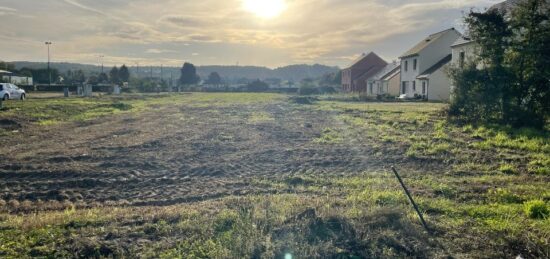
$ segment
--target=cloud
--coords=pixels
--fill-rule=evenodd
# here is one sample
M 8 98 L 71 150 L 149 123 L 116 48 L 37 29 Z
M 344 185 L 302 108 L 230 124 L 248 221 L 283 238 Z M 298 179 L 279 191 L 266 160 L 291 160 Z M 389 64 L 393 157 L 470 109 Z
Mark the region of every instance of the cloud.
M 151 48 L 153 49 L 148 49 L 144 52 L 150 54 L 156 54 L 171 53 L 175 53 L 175 51 L 171 50 L 161 49 Z
M 18 12 L 16 11 L 18 10 L 13 8 L 0 6 L 0 11 L 5 12 Z
M 167 16 L 160 17 L 159 22 L 180 27 L 190 27 L 203 26 L 212 25 L 212 20 L 205 19 L 200 17 L 189 16 L 175 15 L 167 15 Z
M 17 9 L 15 9 L 13 8 L 0 6 L 0 16 L 8 15 L 17 13 Z
M 208 57 L 217 56 L 216 61 L 233 65 L 237 59 L 242 63 L 273 66 L 283 63 L 313 63 L 320 62 L 336 65 L 347 64 L 346 60 L 366 50 L 374 50 L 390 58 L 395 57 L 427 34 L 460 24 L 463 10 L 468 10 L 472 7 L 484 8 L 501 0 L 414 0 L 286 0 L 288 5 L 279 17 L 272 19 L 261 19 L 243 9 L 241 0 L 212 0 L 192 1 L 170 0 L 112 0 L 108 1 L 86 0 L 63 0 L 51 1 L 20 0 L 10 3 L 10 7 L 0 7 L 0 14 L 12 14 L 24 9 L 27 18 L 13 16 L 2 22 L 6 29 L 2 35 L 15 39 L 25 39 L 29 41 L 43 42 L 46 38 L 56 42 L 56 47 L 63 50 L 62 57 L 69 61 L 92 62 L 91 53 L 104 53 L 116 60 L 124 59 L 157 62 L 170 55 L 175 60 L 201 53 L 193 58 L 196 63 L 211 62 Z M 15 40 L 2 43 L 1 47 L 11 58 L 34 60 L 39 51 L 21 51 Z M 256 50 L 252 56 L 245 50 Z M 182 54 L 172 50 L 186 50 Z M 241 58 L 237 53 L 243 53 Z
M 109 15 L 101 11 L 85 5 L 80 3 L 75 0 L 63 0 L 64 2 L 68 4 L 93 13 L 105 16 L 109 16 Z

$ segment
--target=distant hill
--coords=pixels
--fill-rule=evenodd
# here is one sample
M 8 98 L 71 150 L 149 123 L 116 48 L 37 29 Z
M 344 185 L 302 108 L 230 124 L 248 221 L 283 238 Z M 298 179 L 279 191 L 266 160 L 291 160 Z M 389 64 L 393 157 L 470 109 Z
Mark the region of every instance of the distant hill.
M 275 69 L 271 69 L 266 67 L 252 66 L 197 66 L 197 72 L 201 78 L 206 79 L 211 72 L 218 72 L 224 80 L 231 81 L 235 81 L 243 78 L 248 80 L 275 78 L 297 82 L 305 78 L 318 78 L 325 74 L 339 71 L 339 67 L 332 67 L 318 64 L 312 65 L 300 64 L 281 67 Z M 57 69 L 62 73 L 64 73 L 69 70 L 83 70 L 86 75 L 95 74 L 101 72 L 101 67 L 96 65 L 72 63 L 51 63 L 51 67 Z M 139 67 L 139 75 L 143 77 L 150 76 L 152 72 L 153 77 L 161 77 L 161 67 Z M 24 67 L 33 68 L 44 68 L 48 65 L 43 62 L 33 62 L 18 61 L 10 63 L 15 64 L 16 68 L 20 69 Z M 162 72 L 162 77 L 168 79 L 172 76 L 175 80 L 180 76 L 179 67 L 163 67 Z M 138 71 L 134 64 L 130 69 L 131 73 L 135 75 Z M 104 67 L 104 72 L 108 73 L 111 67 Z

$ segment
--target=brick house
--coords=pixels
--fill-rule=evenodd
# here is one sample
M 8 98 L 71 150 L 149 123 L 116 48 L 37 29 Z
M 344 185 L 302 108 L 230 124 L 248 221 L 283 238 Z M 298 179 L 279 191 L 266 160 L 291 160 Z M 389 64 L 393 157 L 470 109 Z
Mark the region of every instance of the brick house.
M 376 54 L 373 51 L 368 54 L 363 54 L 355 61 L 348 67 L 342 70 L 342 89 L 344 92 L 367 93 L 367 80 L 375 75 L 382 70 L 387 66 L 387 62 L 385 61 Z

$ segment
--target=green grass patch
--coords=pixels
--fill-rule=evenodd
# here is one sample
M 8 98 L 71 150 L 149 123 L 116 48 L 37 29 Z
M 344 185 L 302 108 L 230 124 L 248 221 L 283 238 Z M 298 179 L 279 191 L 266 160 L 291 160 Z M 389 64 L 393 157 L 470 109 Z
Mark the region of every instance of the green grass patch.
M 321 144 L 338 144 L 343 142 L 343 138 L 342 133 L 334 129 L 329 128 L 325 128 L 322 132 L 320 137 L 313 140 L 313 142 Z

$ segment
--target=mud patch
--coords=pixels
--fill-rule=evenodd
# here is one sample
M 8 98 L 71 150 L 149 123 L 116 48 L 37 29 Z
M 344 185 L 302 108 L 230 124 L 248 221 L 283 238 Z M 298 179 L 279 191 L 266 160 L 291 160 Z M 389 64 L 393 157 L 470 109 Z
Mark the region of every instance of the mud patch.
M 7 130 L 17 130 L 21 128 L 22 127 L 21 124 L 13 120 L 7 119 L 0 119 L 0 129 Z

